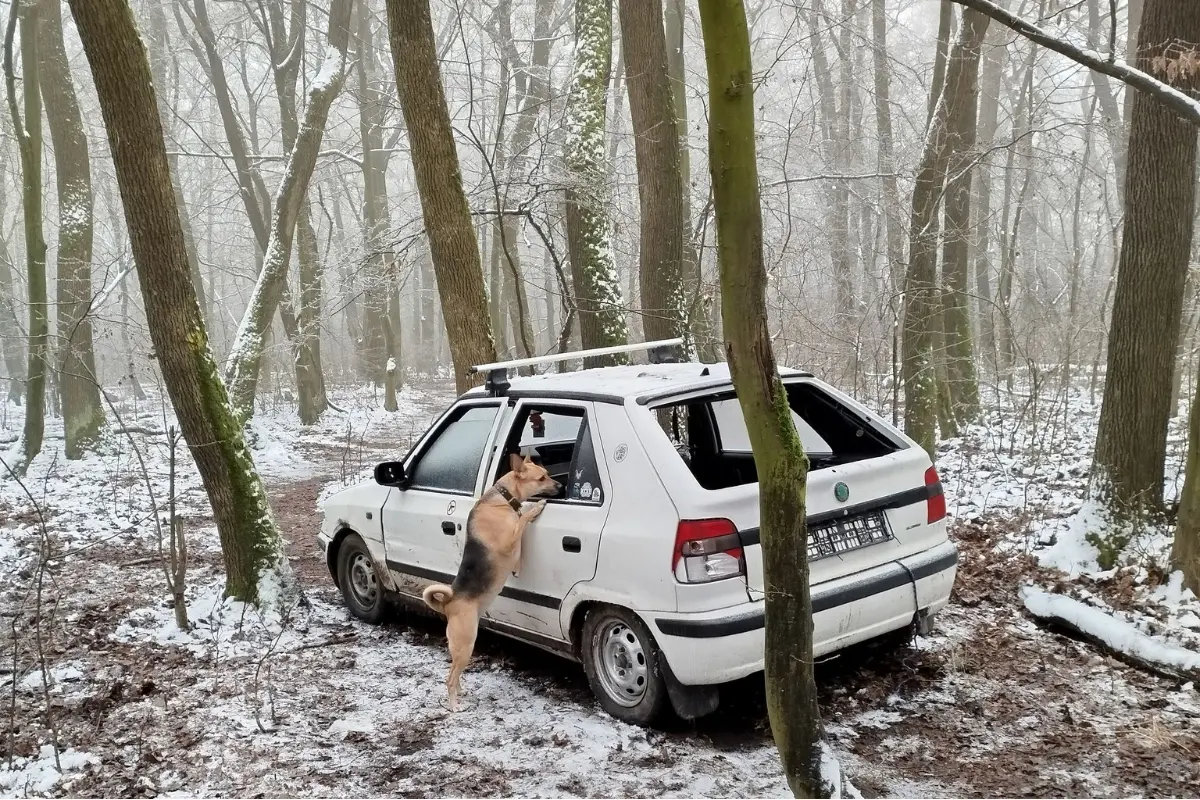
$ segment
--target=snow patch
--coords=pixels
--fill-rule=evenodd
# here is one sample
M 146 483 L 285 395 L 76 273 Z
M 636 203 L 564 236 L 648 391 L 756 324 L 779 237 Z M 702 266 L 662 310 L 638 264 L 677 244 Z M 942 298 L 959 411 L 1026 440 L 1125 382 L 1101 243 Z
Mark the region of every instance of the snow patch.
M 0 769 L 0 797 L 23 797 L 46 794 L 52 791 L 68 773 L 80 771 L 92 764 L 99 764 L 101 759 L 88 753 L 69 749 L 60 752 L 56 765 L 53 744 L 41 745 L 38 757 L 13 759 L 12 769 L 7 768 L 7 761 Z

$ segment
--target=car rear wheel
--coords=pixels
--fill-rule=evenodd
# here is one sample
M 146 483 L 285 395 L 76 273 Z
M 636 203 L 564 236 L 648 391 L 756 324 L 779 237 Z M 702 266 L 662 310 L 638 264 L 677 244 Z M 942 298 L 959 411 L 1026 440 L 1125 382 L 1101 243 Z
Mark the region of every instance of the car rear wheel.
M 341 543 L 338 553 L 338 581 L 347 607 L 354 616 L 361 620 L 374 624 L 381 622 L 386 609 L 383 588 L 379 583 L 371 556 L 361 537 L 356 534 L 350 534 Z
M 623 721 L 638 725 L 648 725 L 659 715 L 667 699 L 666 684 L 658 665 L 659 651 L 647 627 L 634 613 L 622 608 L 603 606 L 588 610 L 583 624 L 580 656 L 591 687 L 606 712 Z

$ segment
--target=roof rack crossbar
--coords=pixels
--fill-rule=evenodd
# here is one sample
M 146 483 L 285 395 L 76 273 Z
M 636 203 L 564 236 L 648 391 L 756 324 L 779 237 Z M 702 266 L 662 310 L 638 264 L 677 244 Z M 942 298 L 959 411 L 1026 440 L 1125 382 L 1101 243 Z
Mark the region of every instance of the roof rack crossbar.
M 608 355 L 645 351 L 651 351 L 651 360 L 655 363 L 663 363 L 671 359 L 671 351 L 683 346 L 683 338 L 670 339 L 569 352 L 477 365 L 470 368 L 471 372 L 476 374 L 485 373 L 499 377 L 498 372 L 517 368 Z

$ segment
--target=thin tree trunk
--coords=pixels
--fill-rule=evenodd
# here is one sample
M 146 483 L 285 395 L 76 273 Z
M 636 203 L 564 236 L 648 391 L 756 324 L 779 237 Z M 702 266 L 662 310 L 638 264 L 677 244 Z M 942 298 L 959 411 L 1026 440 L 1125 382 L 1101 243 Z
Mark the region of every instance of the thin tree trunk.
M 16 286 L 13 279 L 11 257 L 6 243 L 0 235 L 0 341 L 7 377 L 7 400 L 19 406 L 24 398 L 25 366 L 22 360 L 22 333 L 15 311 Z M 5 218 L 0 211 L 0 219 Z
M 167 390 L 212 505 L 227 571 L 226 594 L 244 601 L 286 605 L 294 597 L 294 584 L 265 492 L 211 354 L 191 275 L 146 53 L 127 0 L 70 0 L 70 5 L 96 85 L 119 185 L 151 337 Z
M 939 13 L 939 23 L 934 63 L 927 112 L 927 126 L 932 122 L 938 99 L 943 92 L 946 76 L 948 55 L 951 47 L 953 20 L 953 5 L 951 0 L 940 0 Z
M 9 109 L 20 153 L 29 315 L 26 396 L 26 414 L 22 439 L 21 470 L 41 451 L 44 433 L 45 393 L 49 334 L 46 271 L 46 246 L 43 235 L 42 178 L 42 138 L 38 46 L 39 7 L 35 4 L 22 6 L 20 0 L 12 0 L 4 47 L 4 69 L 7 87 Z M 18 17 L 20 22 L 21 73 L 23 88 L 24 121 L 18 108 L 13 59 L 13 43 Z
M 307 199 L 301 204 L 296 230 L 300 301 L 298 312 L 299 340 L 295 343 L 293 355 L 297 388 L 298 416 L 302 425 L 314 425 L 328 406 L 328 401 L 321 358 L 322 274 L 323 265 L 318 249 L 316 235 L 311 222 L 309 203 Z
M 960 106 L 975 96 L 962 86 L 975 80 L 968 65 L 976 63 L 988 22 L 988 17 L 965 8 L 960 33 L 949 58 L 944 90 L 927 131 L 924 150 L 917 172 L 913 195 L 909 247 L 909 263 L 905 283 L 905 309 L 903 339 L 903 374 L 905 401 L 905 432 L 935 457 L 938 384 L 934 348 L 938 316 L 939 296 L 936 286 L 937 208 L 945 180 L 949 151 L 948 121 L 961 114 Z
M 635 144 L 640 208 L 639 276 L 643 335 L 647 342 L 686 335 L 687 303 L 685 296 L 684 243 L 687 233 L 680 162 L 680 143 L 669 74 L 661 0 L 620 0 L 619 10 L 626 79 Z
M 610 0 L 575 0 L 576 32 L 575 63 L 567 102 L 565 156 L 568 178 L 566 223 L 573 287 L 582 347 L 586 349 L 627 344 L 628 336 L 619 281 L 611 250 L 611 225 L 607 215 L 607 197 L 604 137 L 606 100 L 611 64 L 612 34 Z M 621 355 L 584 359 L 585 368 L 625 362 Z
M 389 34 L 400 103 L 409 137 L 412 160 L 443 311 L 458 389 L 463 392 L 483 379 L 469 372 L 472 365 L 494 361 L 496 353 L 487 321 L 487 302 L 482 279 L 480 256 L 463 187 L 436 51 L 428 0 L 387 0 Z
M 63 39 L 60 0 L 40 0 L 39 47 L 41 88 L 54 151 L 59 215 L 57 259 L 57 309 L 59 390 L 62 400 L 66 459 L 82 459 L 86 447 L 98 437 L 105 419 L 95 365 L 90 308 L 93 298 L 91 269 L 93 234 L 93 207 L 90 163 L 86 137 Z
M 1189 417 L 1188 448 L 1184 484 L 1181 492 L 1177 526 L 1173 542 L 1171 555 L 1172 567 L 1182 572 L 1185 587 L 1200 595 L 1200 370 L 1196 370 L 1197 382 Z
M 297 221 L 307 201 L 307 190 L 319 151 L 329 110 L 344 82 L 349 23 L 353 0 L 334 0 L 330 10 L 325 59 L 309 90 L 309 96 L 304 118 L 286 162 L 283 178 L 275 199 L 269 239 L 262 268 L 232 346 L 226 378 L 232 402 L 244 421 L 253 416 L 260 364 L 270 323 L 279 305 L 291 259 L 291 252 Z
M 1118 518 L 1161 507 L 1173 356 L 1178 338 L 1194 221 L 1197 129 L 1154 98 L 1135 91 L 1131 116 L 1126 189 L 1125 221 L 1114 297 L 1103 399 L 1099 422 L 1092 482 L 1093 493 Z M 1135 66 L 1187 92 L 1200 89 L 1200 74 L 1186 67 L 1176 70 L 1177 59 L 1194 54 L 1200 40 L 1200 4 L 1187 0 L 1147 0 L 1143 10 Z
M 762 248 L 762 221 L 759 201 L 754 129 L 754 95 L 749 38 L 742 0 L 699 0 L 710 89 L 710 161 L 717 221 L 717 239 L 728 359 L 749 435 L 759 480 L 761 533 L 766 591 L 765 670 L 767 704 L 771 728 L 791 790 L 796 797 L 829 797 L 841 788 L 824 783 L 822 731 L 812 664 L 813 631 L 806 544 L 805 493 L 808 465 L 777 370 L 768 329 L 765 297 L 767 281 Z
M 992 262 L 991 254 L 992 238 L 992 168 L 988 158 L 983 157 L 974 170 L 975 198 L 972 205 L 975 218 L 975 228 L 978 232 L 975 242 L 973 262 L 977 300 L 979 351 L 986 363 L 995 363 L 996 355 L 994 324 L 995 314 L 991 284 Z M 982 148 L 992 147 L 998 129 L 1000 84 L 1007 61 L 1007 50 L 998 34 L 1004 28 L 994 25 L 986 38 L 980 81 L 980 95 L 978 129 L 978 140 Z

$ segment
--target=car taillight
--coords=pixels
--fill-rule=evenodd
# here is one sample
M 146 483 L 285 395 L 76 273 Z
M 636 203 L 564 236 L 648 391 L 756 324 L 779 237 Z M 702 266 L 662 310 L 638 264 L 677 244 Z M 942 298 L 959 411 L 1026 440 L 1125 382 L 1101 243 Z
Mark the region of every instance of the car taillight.
M 924 479 L 925 485 L 929 487 L 927 505 L 927 524 L 932 524 L 946 517 L 946 500 L 937 471 L 933 466 L 926 470 Z
M 736 527 L 731 521 L 725 519 L 681 520 L 677 529 L 673 562 L 674 573 L 679 582 L 690 583 L 709 582 L 744 575 L 745 571 L 742 546 Z

